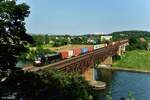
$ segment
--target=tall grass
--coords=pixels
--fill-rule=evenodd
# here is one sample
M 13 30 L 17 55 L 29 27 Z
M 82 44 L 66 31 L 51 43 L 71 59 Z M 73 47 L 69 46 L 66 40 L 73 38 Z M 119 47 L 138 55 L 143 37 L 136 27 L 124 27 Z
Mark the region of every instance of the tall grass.
M 133 68 L 137 69 L 141 69 L 150 70 L 150 51 L 142 50 L 133 50 L 135 51 L 130 51 L 128 52 L 124 55 L 122 55 L 120 60 L 116 61 L 113 65 L 113 66 L 118 67 Z

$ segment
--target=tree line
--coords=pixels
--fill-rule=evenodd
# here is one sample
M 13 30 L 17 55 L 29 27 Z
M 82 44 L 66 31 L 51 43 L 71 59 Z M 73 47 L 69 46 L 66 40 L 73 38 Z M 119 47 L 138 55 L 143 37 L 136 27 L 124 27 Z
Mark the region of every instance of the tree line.
M 150 42 L 150 32 L 146 31 L 122 31 L 120 32 L 114 32 L 112 33 L 113 39 L 114 41 L 122 39 L 129 39 L 129 45 L 127 46 L 127 50 L 130 50 L 128 51 L 133 50 L 137 50 L 135 49 L 143 50 L 147 50 L 149 47 L 148 43 L 149 45 Z
M 32 35 L 33 38 L 35 42 L 33 46 L 42 45 L 50 44 L 51 45 L 54 47 L 57 47 L 69 44 L 94 44 L 98 43 L 96 44 L 100 43 L 100 35 L 81 35 L 77 36 L 65 35 L 47 35 L 49 34 L 41 35 L 34 35 L 36 34 Z M 93 42 L 91 41 L 88 40 L 93 40 Z

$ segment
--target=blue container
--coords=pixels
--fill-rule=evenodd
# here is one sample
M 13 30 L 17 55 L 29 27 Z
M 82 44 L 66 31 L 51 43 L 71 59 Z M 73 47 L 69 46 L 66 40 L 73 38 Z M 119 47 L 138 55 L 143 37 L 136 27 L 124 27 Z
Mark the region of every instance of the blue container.
M 82 54 L 88 52 L 88 48 L 81 48 L 81 52 Z

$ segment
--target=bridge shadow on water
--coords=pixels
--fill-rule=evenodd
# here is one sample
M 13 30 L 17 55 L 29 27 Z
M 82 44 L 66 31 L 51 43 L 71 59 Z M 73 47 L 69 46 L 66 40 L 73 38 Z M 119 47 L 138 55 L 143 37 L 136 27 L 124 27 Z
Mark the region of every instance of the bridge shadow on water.
M 111 70 L 97 68 L 96 70 L 95 68 L 94 76 L 95 74 L 94 78 L 95 76 L 95 80 L 100 81 L 106 82 L 106 89 L 97 91 L 95 91 L 95 96 L 94 100 L 108 100 L 107 97 L 107 96 L 111 96 L 112 95 L 111 92 L 111 80 L 113 80 L 112 77 L 113 79 L 112 73 L 113 75 L 113 71 L 109 71 Z
M 113 97 L 113 100 L 121 100 L 121 96 L 122 97 L 128 98 L 130 94 L 136 100 L 150 100 L 150 84 L 149 86 L 150 80 L 150 74 L 140 73 L 134 72 L 118 71 L 113 71 L 105 69 L 99 70 L 101 69 L 98 69 L 98 73 L 101 73 L 98 76 L 98 80 L 103 81 L 107 83 L 107 86 L 105 90 L 99 91 L 96 92 L 96 99 L 94 100 L 109 100 L 106 98 L 108 94 L 109 95 Z

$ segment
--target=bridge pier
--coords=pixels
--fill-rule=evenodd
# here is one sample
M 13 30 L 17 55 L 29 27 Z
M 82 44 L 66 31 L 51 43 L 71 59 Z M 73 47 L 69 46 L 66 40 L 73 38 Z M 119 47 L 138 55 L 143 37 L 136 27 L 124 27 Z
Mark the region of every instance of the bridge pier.
M 83 75 L 86 81 L 87 80 L 88 81 L 95 80 L 95 73 L 94 68 L 92 68 L 88 67 L 83 73 Z
M 89 67 L 86 71 L 85 69 L 84 76 L 85 80 L 88 82 L 89 86 L 90 86 L 95 90 L 101 90 L 106 88 L 106 83 L 101 81 L 96 81 L 96 79 L 95 75 L 96 71 L 95 68 L 91 68 Z
M 117 52 L 117 55 L 121 56 L 122 54 L 126 52 L 126 46 L 129 44 L 127 43 L 120 45 Z
M 101 60 L 101 65 L 112 65 L 112 56 L 108 56 L 107 58 L 102 61 Z

